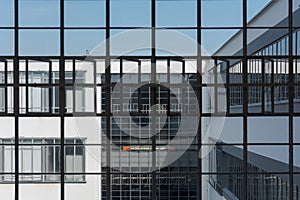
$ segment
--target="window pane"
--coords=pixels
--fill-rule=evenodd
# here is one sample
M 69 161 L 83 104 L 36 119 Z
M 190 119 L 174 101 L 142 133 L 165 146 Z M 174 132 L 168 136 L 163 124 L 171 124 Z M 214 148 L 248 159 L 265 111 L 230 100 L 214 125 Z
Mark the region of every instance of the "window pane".
M 197 174 L 184 174 L 185 171 L 181 171 L 180 173 L 172 174 L 166 174 L 162 173 L 157 175 L 156 180 L 157 187 L 159 191 L 158 194 L 158 199 L 176 199 L 179 197 L 183 199 L 196 199 L 197 197 Z M 138 191 L 133 191 L 132 190 L 131 195 L 138 194 Z
M 248 120 L 248 141 L 251 143 L 287 143 L 288 141 L 289 136 L 288 129 L 288 118 L 286 117 L 249 117 Z M 272 126 L 272 133 L 268 131 Z M 270 133 L 273 136 L 271 137 L 270 138 Z
M 77 186 L 73 184 L 66 184 L 65 187 L 65 200 L 78 200 L 87 198 L 87 194 L 89 200 L 99 200 L 101 197 L 104 198 L 101 194 L 102 189 L 103 191 L 105 186 L 103 187 L 100 186 L 101 182 L 101 175 L 86 175 L 85 178 L 86 178 L 86 182 L 85 184 L 81 184 L 78 186 Z M 78 187 L 79 189 L 74 189 Z
M 21 118 L 19 122 L 19 130 L 20 130 L 19 134 L 19 138 L 33 138 L 37 137 L 44 138 L 49 138 L 60 137 L 60 123 L 59 118 L 55 117 L 45 117 L 41 118 L 37 117 L 28 117 L 24 118 Z
M 197 1 L 195 0 L 188 0 L 190 1 L 182 0 L 177 0 L 175 1 L 156 1 L 156 22 L 158 27 L 196 27 L 197 23 Z
M 288 29 L 282 29 L 274 28 L 272 29 L 248 29 L 247 38 L 247 54 L 250 55 L 284 55 L 284 56 L 288 55 L 288 40 L 287 36 L 288 32 Z
M 14 142 L 14 140 L 10 138 L 6 138 L 8 139 L 2 139 L 1 144 L 4 146 L 1 146 L 1 162 L 2 164 L 0 172 L 5 173 L 14 173 L 15 171 L 15 150 L 14 146 L 10 145 L 5 146 L 5 145 L 2 144 L 13 144 Z M 2 181 L 6 182 L 10 182 L 14 181 L 14 176 L 10 174 L 6 176 L 4 176 Z
M 248 198 L 251 199 L 280 199 L 282 198 L 289 199 L 289 175 L 285 174 L 249 174 L 247 179 L 248 185 L 247 183 L 248 191 Z
M 95 107 L 94 103 L 95 101 L 94 96 L 95 98 L 94 88 L 82 87 L 76 87 L 75 90 L 75 112 L 95 112 Z
M 19 47 L 20 55 L 27 56 L 40 56 L 44 55 L 51 56 L 59 55 L 59 45 L 60 39 L 58 30 L 20 30 L 20 33 L 19 38 L 20 42 Z
M 222 131 L 220 134 L 220 139 L 219 137 L 220 142 L 231 143 L 240 143 L 240 145 L 243 141 L 243 125 L 242 118 L 238 117 L 226 117 L 222 130 Z
M 203 145 L 202 147 L 205 152 L 209 152 L 208 155 L 203 158 L 202 171 L 202 172 L 207 173 L 242 173 L 243 171 L 243 146 L 233 145 L 222 145 L 221 143 L 217 143 L 215 146 L 209 145 Z
M 70 27 L 70 26 L 77 27 L 101 27 L 105 26 L 105 1 L 103 0 L 97 0 L 89 1 L 81 0 L 77 0 L 75 1 L 65 1 L 65 26 Z
M 49 185 L 38 185 L 41 187 L 37 187 L 37 185 L 35 184 L 20 184 L 19 187 L 19 195 L 20 195 L 19 199 L 21 200 L 25 200 L 32 199 L 33 197 L 37 199 L 45 199 L 45 194 L 47 197 L 47 199 L 56 200 L 60 200 L 60 193 L 61 195 L 60 185 L 58 184 L 52 184 L 50 188 Z M 59 176 L 56 177 L 59 178 Z
M 150 55 L 151 53 L 151 48 L 150 50 L 151 42 L 151 31 L 147 29 L 131 29 L 133 30 L 127 29 L 129 30 L 112 30 L 111 33 L 111 51 L 111 55 L 135 55 L 133 56 L 142 55 Z
M 104 42 L 105 38 L 105 32 L 101 30 L 66 30 L 65 33 L 65 54 L 69 56 L 69 55 L 76 56 L 86 56 L 91 54 L 96 56 L 97 55 L 104 55 L 105 53 L 105 45 L 100 46 L 103 48 L 97 47 L 97 46 L 103 42 Z
M 96 67 L 96 63 L 95 62 L 83 61 L 75 61 L 75 84 L 85 83 L 88 84 L 95 83 L 95 76 L 94 71 Z
M 151 26 L 151 19 L 150 15 L 151 11 L 151 1 L 149 0 L 143 0 L 139 1 L 133 0 L 122 1 L 116 0 L 111 0 L 111 13 L 110 18 L 111 22 L 111 26 L 121 27 L 147 27 Z
M 247 0 L 247 21 L 249 21 L 255 17 L 267 4 L 271 2 L 271 0 Z
M 80 145 L 75 145 L 77 146 L 71 145 L 66 145 L 65 148 L 65 164 L 66 162 L 65 168 L 65 172 L 68 173 L 85 173 L 85 147 Z M 66 181 L 71 182 L 80 182 L 85 181 L 85 179 L 84 175 L 67 175 L 65 178 Z
M 219 198 L 221 194 L 223 194 L 230 197 L 227 198 L 244 199 L 244 175 L 242 174 L 236 174 L 232 173 L 234 174 L 216 174 L 206 175 L 202 176 L 203 187 L 202 188 L 202 199 L 209 199 L 212 197 Z
M 49 88 L 37 87 L 29 87 L 28 90 L 28 112 L 49 112 Z
M 93 154 L 98 155 L 99 152 L 100 154 L 100 147 L 98 146 L 89 146 L 92 144 L 101 144 L 101 132 L 99 124 L 101 123 L 101 118 L 95 117 L 74 117 L 70 118 L 66 118 L 65 121 L 65 137 L 69 138 L 70 137 L 74 137 L 74 132 L 80 136 L 80 137 L 84 143 L 85 144 L 89 144 L 86 147 L 87 152 L 91 152 L 91 154 L 86 156 L 88 156 L 92 161 Z M 89 167 L 94 170 L 99 170 L 99 168 L 94 168 L 95 166 L 94 165 L 90 165 Z M 93 162 L 97 162 L 95 159 Z
M 284 20 L 288 15 L 288 7 L 289 1 L 281 1 L 263 0 L 247 0 L 247 21 L 250 22 L 247 26 L 256 26 L 267 27 L 282 26 L 287 27 L 288 25 L 288 20 Z M 263 16 L 258 17 L 254 17 L 258 15 L 256 14 L 262 13 L 263 11 Z M 267 6 L 269 4 L 272 6 Z M 251 19 L 255 18 L 255 20 Z
M 0 51 L 0 56 L 7 55 L 13 55 L 14 53 L 14 31 L 12 30 L 0 30 L 0 42 L 1 46 Z
M 242 113 L 243 111 L 243 90 L 242 86 L 231 86 L 233 87 L 229 87 L 229 92 L 230 98 L 229 96 L 230 103 L 229 101 L 230 107 L 230 113 Z
M 1 0 L 0 3 L 0 26 L 13 26 L 14 24 L 14 1 L 12 0 Z
M 7 200 L 11 200 L 15 199 L 15 188 L 14 181 L 12 181 L 11 184 L 1 184 L 0 187 L 0 192 L 2 195 L 2 197 L 0 197 Z M 3 175 L 3 178 L 6 179 L 11 179 L 9 178 L 13 175 Z
M 15 123 L 14 118 L 8 117 L 1 117 L 0 120 L 0 127 L 3 127 L 0 130 L 1 139 L 2 138 L 11 138 L 15 135 L 14 131 L 15 133 Z M 2 142 L 1 140 L 0 144 Z M 13 143 L 12 141 L 11 143 Z
M 229 55 L 227 56 L 237 55 L 241 55 L 242 53 L 242 33 L 243 32 L 238 29 L 219 29 L 214 30 L 202 30 L 201 32 L 202 36 L 201 41 L 201 47 L 205 49 L 204 50 L 203 54 L 206 55 L 217 55 L 222 56 Z M 228 41 L 232 39 L 232 41 L 235 34 L 234 42 L 229 43 Z
M 197 34 L 196 30 L 171 30 L 167 29 L 169 30 L 157 30 L 156 33 L 156 54 L 160 56 L 190 56 L 197 55 Z
M 237 27 L 242 26 L 242 18 L 243 20 L 242 13 L 242 0 L 219 0 L 215 1 L 201 1 L 201 15 L 202 25 L 206 27 L 211 26 L 220 27 L 233 26 Z
M 60 14 L 59 9 L 60 1 L 58 0 L 47 0 L 49 1 L 41 0 L 20 0 L 19 3 L 19 25 L 22 26 L 45 26 L 58 27 L 60 23 L 59 16 Z
M 0 89 L 0 113 L 13 113 L 13 96 L 14 88 L 10 86 L 5 87 L 1 86 Z
M 287 145 L 248 145 L 248 161 L 247 159 L 248 165 L 248 171 L 251 172 L 257 172 L 259 169 L 266 172 L 288 172 L 289 168 L 289 146 Z
M 293 122 L 293 126 L 294 124 L 293 129 L 293 133 L 294 143 L 300 143 L 300 117 L 294 117 Z M 299 106 L 298 104 L 297 106 Z
M 38 83 L 36 84 L 45 83 L 49 83 L 50 66 L 50 62 L 29 61 L 28 61 L 28 83 Z
M 293 169 L 297 172 L 300 172 L 300 154 L 299 156 L 300 149 L 300 145 L 294 145 L 294 165 L 297 166 Z M 300 185 L 299 183 L 300 183 L 298 180 L 299 187 Z

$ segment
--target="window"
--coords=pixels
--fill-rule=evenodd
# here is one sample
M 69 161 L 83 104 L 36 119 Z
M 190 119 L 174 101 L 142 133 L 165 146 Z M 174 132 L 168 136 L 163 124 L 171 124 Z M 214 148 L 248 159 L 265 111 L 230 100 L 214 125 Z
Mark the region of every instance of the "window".
M 25 61 L 20 62 L 21 67 L 20 76 L 20 83 L 26 83 L 26 77 L 28 77 L 27 81 L 29 85 L 20 87 L 20 112 L 25 114 L 26 113 L 59 113 L 59 87 L 54 85 L 59 83 L 59 71 L 54 71 L 50 72 L 49 67 L 50 62 L 54 65 L 52 61 L 47 62 L 33 62 L 37 68 L 35 69 L 31 66 L 32 61 L 28 61 L 27 65 L 29 69 L 25 73 Z M 87 109 L 85 102 L 86 94 L 83 88 L 76 88 L 77 94 L 75 92 L 77 101 L 76 102 L 77 107 L 84 111 Z M 67 86 L 66 89 L 66 112 L 71 113 L 73 110 L 73 86 Z M 81 82 L 85 82 L 87 74 L 87 72 L 83 70 L 78 70 L 76 74 L 76 80 L 80 80 Z M 67 84 L 72 84 L 73 77 L 72 75 L 72 71 L 66 71 L 65 77 Z M 5 95 L 0 96 L 0 111 L 5 109 L 4 105 L 5 101 Z M 8 99 L 12 101 L 13 97 L 11 87 L 8 87 Z M 5 89 L 0 87 L 0 94 L 5 93 Z M 0 70 L 0 81 L 4 74 Z M 12 102 L 8 102 L 10 109 Z M 51 73 L 52 78 L 50 81 L 50 74 Z M 50 83 L 54 86 L 52 88 L 49 83 Z M 49 86 L 45 86 L 45 84 L 49 84 Z
M 22 173 L 19 178 L 19 182 L 33 183 L 60 182 L 60 172 L 60 146 L 60 139 L 46 138 L 21 138 L 19 142 L 19 173 Z M 85 172 L 85 138 L 67 138 L 65 141 L 65 173 L 71 173 L 65 176 L 65 182 L 85 182 L 85 176 L 81 173 Z M 2 164 L 0 167 L 0 172 L 14 172 L 14 156 L 15 147 L 11 145 L 1 146 L 0 151 L 0 160 Z M 7 175 L 0 178 L 0 183 L 9 182 L 14 182 L 14 175 L 7 176 Z M 4 138 L 6 139 L 0 139 L 0 144 L 14 144 L 14 139 Z M 79 173 L 75 175 L 74 173 Z
M 40 200 L 57 199 L 65 200 L 90 199 L 208 199 L 219 192 L 220 199 L 299 199 L 300 180 L 299 175 L 300 162 L 299 158 L 300 122 L 295 119 L 300 116 L 300 17 L 299 0 L 0 0 L 0 199 Z M 215 144 L 215 151 L 205 158 L 199 156 Z M 226 117 L 226 127 L 211 126 L 223 119 L 223 113 Z M 182 156 L 169 165 L 163 165 L 176 154 Z M 215 131 L 222 128 L 221 136 L 206 135 Z M 180 151 L 187 145 L 186 141 L 191 142 L 190 148 L 181 155 Z M 148 150 L 156 150 L 155 154 L 144 156 Z M 122 150 L 126 146 L 133 147 L 131 152 Z M 175 142 L 174 147 L 164 148 L 171 142 Z M 115 91 L 117 83 L 121 83 L 120 91 Z M 265 168 L 264 163 L 268 164 L 272 169 Z M 114 116 L 120 116 L 119 123 Z M 194 90 L 198 98 L 193 98 Z M 291 65 L 294 61 L 294 73 Z M 196 119 L 194 114 L 200 112 Z M 273 165 L 275 159 L 278 165 Z

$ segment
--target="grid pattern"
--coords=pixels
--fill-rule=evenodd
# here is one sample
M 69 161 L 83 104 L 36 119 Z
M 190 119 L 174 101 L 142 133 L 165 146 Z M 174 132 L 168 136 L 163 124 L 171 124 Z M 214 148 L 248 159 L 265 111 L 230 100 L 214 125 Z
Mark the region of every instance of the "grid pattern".
M 110 199 L 123 193 L 114 194 L 113 192 L 120 183 L 134 187 L 133 192 L 139 191 L 136 197 L 145 196 L 154 199 L 159 199 L 173 190 L 164 186 L 172 184 L 177 192 L 174 196 L 186 195 L 177 188 L 189 179 L 194 184 L 197 195 L 190 198 L 203 199 L 203 181 L 209 176 L 212 185 L 218 186 L 217 180 L 210 177 L 231 175 L 241 199 L 259 199 L 262 195 L 255 198 L 250 195 L 253 190 L 253 176 L 270 177 L 283 174 L 287 177 L 285 181 L 277 180 L 272 183 L 283 186 L 285 194 L 272 194 L 278 198 L 291 199 L 299 199 L 299 188 L 296 183 L 300 176 L 299 171 L 294 171 L 294 163 L 299 157 L 297 150 L 300 144 L 295 129 L 300 112 L 295 105 L 299 96 L 299 71 L 298 67 L 299 55 L 299 27 L 293 14 L 295 0 L 286 0 L 286 10 L 281 11 L 287 15 L 286 21 L 275 27 L 268 24 L 249 26 L 251 0 L 237 0 L 240 21 L 229 21 L 210 22 L 206 19 L 212 16 L 205 12 L 209 3 L 204 0 L 176 1 L 151 0 L 122 2 L 111 0 L 94 0 L 90 6 L 83 6 L 85 2 L 68 0 L 51 0 L 51 8 L 55 10 L 54 21 L 47 21 L 47 16 L 39 21 L 26 21 L 26 10 L 30 7 L 25 0 L 7 0 L 7 6 L 11 11 L 10 22 L 0 24 L 0 36 L 6 39 L 11 37 L 11 42 L 4 51 L 0 49 L 0 92 L 1 96 L 0 109 L 1 119 L 8 118 L 13 119 L 14 134 L 10 137 L 19 138 L 8 144 L 1 143 L 2 148 L 13 145 L 15 149 L 23 149 L 20 135 L 22 118 L 46 117 L 59 119 L 59 142 L 54 144 L 59 146 L 60 164 L 58 173 L 52 173 L 59 176 L 59 196 L 61 200 L 66 199 L 66 183 L 69 173 L 65 170 L 66 140 L 66 125 L 69 117 L 96 117 L 101 120 L 106 138 L 113 138 L 112 110 L 123 109 L 114 106 L 111 92 L 114 82 L 114 72 L 111 62 L 116 56 L 112 50 L 113 46 L 109 40 L 112 35 L 122 31 L 141 27 L 149 30 L 152 49 L 141 54 L 120 57 L 119 74 L 122 75 L 122 64 L 124 60 L 137 62 L 140 71 L 142 62 L 151 62 L 151 66 L 149 76 L 153 79 L 161 79 L 156 72 L 155 64 L 161 60 L 166 61 L 168 70 L 174 61 L 187 62 L 182 57 L 165 55 L 156 50 L 156 41 L 163 28 L 189 33 L 199 44 L 205 45 L 209 33 L 215 34 L 237 31 L 241 34 L 239 53 L 217 52 L 212 56 L 207 56 L 199 46 L 194 54 L 183 56 L 196 63 L 199 74 L 194 74 L 196 83 L 194 88 L 198 98 L 201 117 L 196 141 L 193 145 L 197 151 L 210 145 L 202 142 L 201 132 L 203 120 L 217 113 L 218 109 L 203 110 L 203 88 L 213 88 L 216 93 L 220 86 L 216 79 L 212 85 L 202 79 L 202 60 L 213 59 L 216 65 L 212 73 L 222 72 L 225 83 L 227 98 L 226 117 L 240 119 L 241 131 L 234 134 L 241 136 L 241 140 L 236 142 L 218 143 L 217 146 L 239 146 L 242 150 L 240 164 L 237 171 L 205 171 L 204 161 L 195 155 L 193 159 L 197 160 L 196 169 L 183 171 L 179 174 L 168 169 L 162 172 L 156 171 L 147 174 L 125 173 L 117 172 L 108 167 L 106 168 L 99 167 L 98 171 L 87 171 L 82 175 L 102 177 L 102 199 Z M 256 117 L 287 117 L 287 140 L 278 142 L 265 140 L 251 142 L 249 133 L 250 119 Z M 250 170 L 248 162 L 250 156 L 249 149 L 262 147 L 286 148 L 287 170 L 270 172 Z M 91 79 L 82 80 L 81 72 L 77 68 L 77 63 L 84 60 L 93 46 L 104 39 L 108 41 L 103 52 L 91 58 L 93 75 Z M 249 43 L 250 38 L 257 32 L 265 29 L 284 32 L 282 36 L 258 49 L 251 49 Z M 20 195 L 23 173 L 20 169 L 20 151 L 14 151 L 14 172 L 0 172 L 3 177 L 14 175 L 14 200 L 23 199 Z M 164 19 L 166 10 L 174 4 L 188 8 L 182 11 L 182 15 L 189 13 L 191 17 L 185 21 L 178 17 L 171 20 Z M 99 15 L 91 20 L 82 18 L 82 24 L 78 23 L 79 19 L 74 17 L 72 5 L 77 3 L 83 5 L 82 12 L 85 17 L 93 6 Z M 134 5 L 144 12 L 140 20 L 126 19 L 118 22 L 116 13 L 121 10 L 134 11 Z M 113 162 L 110 156 L 111 146 L 107 143 L 93 142 L 85 145 L 105 150 L 105 163 Z M 157 87 L 151 87 L 146 97 L 151 105 L 159 101 Z M 34 97 L 30 95 L 33 90 L 39 90 L 44 103 L 35 108 Z M 34 76 L 34 62 L 39 62 L 38 69 L 46 73 L 38 73 L 40 82 L 35 82 L 29 78 Z M 92 43 L 91 47 L 75 43 L 78 38 L 91 38 L 96 35 L 97 40 L 81 42 L 85 44 Z M 158 139 L 152 136 L 148 142 L 152 150 L 156 151 Z M 286 101 L 285 109 L 276 110 L 276 101 Z M 47 48 L 40 47 L 46 37 L 53 44 Z M 85 96 L 94 100 L 88 105 L 83 103 Z M 131 109 L 144 110 L 141 103 Z M 166 110 L 170 114 L 172 107 L 166 103 Z M 189 76 L 182 64 L 182 75 Z M 259 110 L 252 109 L 253 104 L 259 104 Z M 129 183 L 139 177 L 137 185 Z M 122 182 L 127 177 L 134 177 L 126 182 Z M 156 164 L 155 155 L 150 161 Z M 48 1 L 32 1 L 36 4 Z M 98 95 L 100 90 L 104 103 Z M 76 97 L 80 92 L 82 101 Z M 29 35 L 39 35 L 35 39 Z M 217 106 L 218 99 L 213 100 Z M 44 173 L 33 173 L 38 176 Z M 102 65 L 109 67 L 103 69 Z M 26 41 L 33 42 L 29 45 Z M 141 190 L 141 185 L 146 186 Z M 170 69 L 166 74 L 170 75 Z M 37 144 L 41 147 L 45 144 Z M 177 111 L 176 105 L 172 104 Z

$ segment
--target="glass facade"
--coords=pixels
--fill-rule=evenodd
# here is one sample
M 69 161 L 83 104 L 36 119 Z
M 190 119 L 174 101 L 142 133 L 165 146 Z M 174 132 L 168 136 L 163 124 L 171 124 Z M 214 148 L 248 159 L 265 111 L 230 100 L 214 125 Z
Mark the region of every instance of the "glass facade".
M 300 161 L 299 157 L 300 137 L 299 117 L 300 113 L 300 0 L 294 0 L 222 0 L 217 1 L 199 0 L 88 0 L 1 0 L 0 5 L 0 195 L 3 200 L 56 199 L 169 199 L 281 199 L 300 200 Z

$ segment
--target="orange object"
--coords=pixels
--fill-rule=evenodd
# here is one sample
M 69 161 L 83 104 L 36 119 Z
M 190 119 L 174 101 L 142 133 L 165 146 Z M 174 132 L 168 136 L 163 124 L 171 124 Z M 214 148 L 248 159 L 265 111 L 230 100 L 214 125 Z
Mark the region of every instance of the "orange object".
M 123 151 L 130 151 L 130 146 L 124 146 L 122 147 Z

